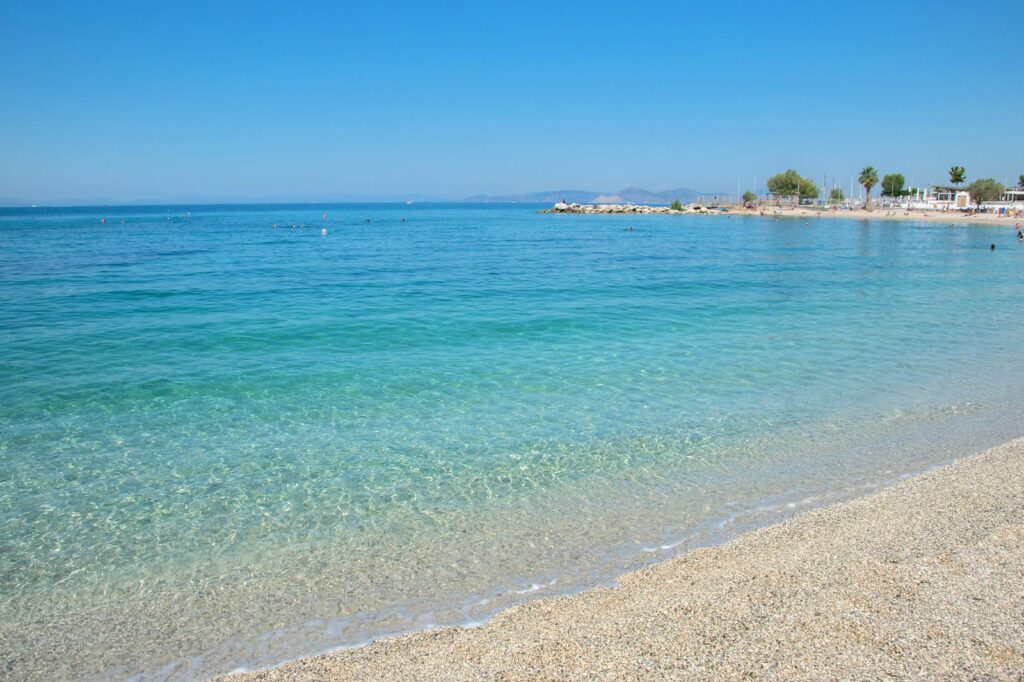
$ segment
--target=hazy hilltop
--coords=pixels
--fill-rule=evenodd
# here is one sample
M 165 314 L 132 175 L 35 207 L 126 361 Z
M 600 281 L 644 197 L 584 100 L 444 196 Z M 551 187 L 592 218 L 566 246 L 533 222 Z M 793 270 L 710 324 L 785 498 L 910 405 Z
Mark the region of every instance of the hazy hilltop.
M 561 201 L 572 203 L 623 203 L 646 204 L 668 204 L 677 199 L 683 202 L 691 202 L 697 200 L 698 196 L 709 197 L 716 193 L 702 192 L 687 188 L 677 188 L 656 192 L 636 187 L 629 187 L 616 192 L 600 192 L 581 190 L 558 190 L 519 194 L 501 195 L 489 195 L 483 194 L 465 198 L 465 202 L 488 203 L 553 203 Z M 725 196 L 726 192 L 719 192 L 718 196 Z

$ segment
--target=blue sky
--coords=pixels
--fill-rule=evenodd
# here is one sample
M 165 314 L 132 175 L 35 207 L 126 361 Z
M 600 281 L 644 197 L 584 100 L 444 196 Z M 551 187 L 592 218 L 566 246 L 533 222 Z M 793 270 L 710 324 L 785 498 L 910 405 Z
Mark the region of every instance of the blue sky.
M 709 191 L 735 191 L 788 166 L 814 178 L 838 177 L 845 188 L 861 165 L 902 172 L 917 184 L 942 181 L 949 165 L 965 165 L 969 179 L 991 175 L 1004 182 L 1024 172 L 1024 54 L 1018 34 L 1024 23 L 1024 2 L 696 3 L 509 3 L 31 2 L 0 0 L 0 196 L 39 201 L 120 201 L 187 198 L 334 198 L 416 194 L 443 197 L 567 188 L 616 190 L 632 184 L 654 190 L 683 186 Z

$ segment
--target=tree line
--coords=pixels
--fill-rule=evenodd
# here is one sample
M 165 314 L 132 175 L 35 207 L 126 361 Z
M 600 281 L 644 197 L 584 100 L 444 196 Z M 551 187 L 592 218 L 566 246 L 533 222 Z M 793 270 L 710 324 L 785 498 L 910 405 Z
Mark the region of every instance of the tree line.
M 913 187 L 905 187 L 905 177 L 900 173 L 892 173 L 884 175 L 879 184 L 879 173 L 873 166 L 866 166 L 859 173 L 858 182 L 865 190 L 864 208 L 869 208 L 872 188 L 880 186 L 882 196 L 893 197 L 903 197 L 916 194 L 918 190 Z M 812 179 L 803 177 L 792 168 L 768 178 L 767 185 L 769 192 L 777 196 L 795 196 L 800 201 L 819 198 L 819 189 Z M 979 206 L 984 202 L 995 201 L 1005 192 L 1005 186 L 992 178 L 983 178 L 974 181 L 966 187 L 975 203 Z M 950 184 L 958 191 L 967 178 L 965 168 L 961 166 L 954 166 L 949 169 Z M 844 197 L 841 189 L 835 188 L 831 190 L 829 200 L 835 203 L 843 201 Z M 744 203 L 749 204 L 756 200 L 756 195 L 748 190 L 743 196 Z M 1019 178 L 1019 184 L 1024 188 L 1024 173 Z

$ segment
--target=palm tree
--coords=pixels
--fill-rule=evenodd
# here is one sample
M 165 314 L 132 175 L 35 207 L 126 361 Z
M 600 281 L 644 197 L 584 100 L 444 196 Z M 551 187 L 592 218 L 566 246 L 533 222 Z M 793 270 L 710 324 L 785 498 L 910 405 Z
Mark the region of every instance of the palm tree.
M 1020 187 L 1024 187 L 1024 174 L 1020 174 L 1018 180 L 1018 186 Z
M 878 183 L 878 173 L 872 166 L 866 166 L 860 173 L 858 180 L 859 184 L 863 186 L 866 192 L 864 208 L 868 210 L 870 199 L 870 189 Z
M 954 166 L 949 169 L 949 177 L 952 184 L 957 187 L 966 180 L 966 172 L 963 166 Z

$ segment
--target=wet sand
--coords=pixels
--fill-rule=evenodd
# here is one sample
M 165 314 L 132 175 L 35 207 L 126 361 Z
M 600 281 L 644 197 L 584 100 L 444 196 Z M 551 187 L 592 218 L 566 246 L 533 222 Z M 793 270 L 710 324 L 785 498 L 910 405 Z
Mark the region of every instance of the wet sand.
M 379 641 L 370 645 L 292 662 L 276 669 L 230 676 L 230 680 L 408 679 L 880 679 L 1020 679 L 1024 673 L 1024 439 L 1020 439 L 852 501 L 812 511 L 780 524 L 748 533 L 725 545 L 693 552 L 622 577 L 619 586 L 533 602 L 504 612 L 477 629 L 446 628 Z

